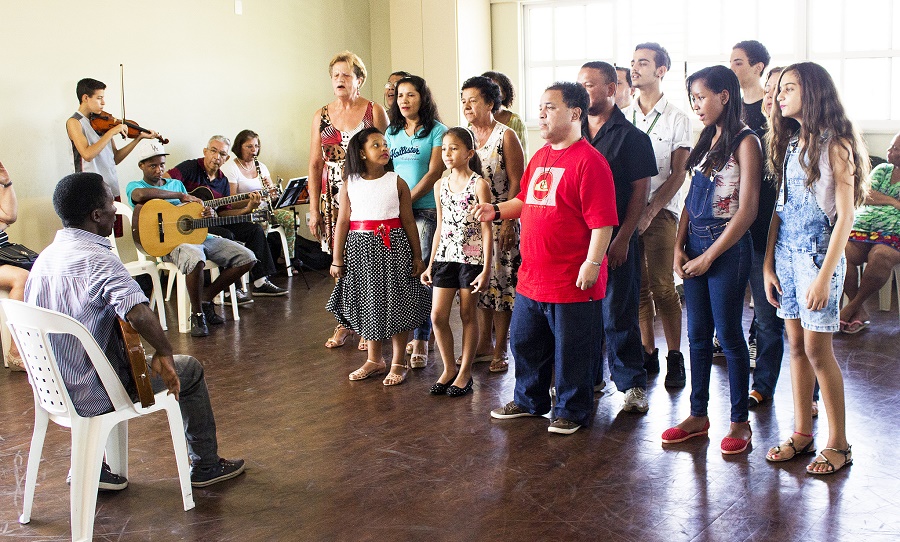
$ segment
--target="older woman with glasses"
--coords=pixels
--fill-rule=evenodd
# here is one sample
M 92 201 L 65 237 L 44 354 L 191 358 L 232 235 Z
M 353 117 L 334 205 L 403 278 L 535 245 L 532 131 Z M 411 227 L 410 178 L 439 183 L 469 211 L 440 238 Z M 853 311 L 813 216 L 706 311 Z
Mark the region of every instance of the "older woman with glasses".
M 334 229 L 338 214 L 338 192 L 342 183 L 342 172 L 347 146 L 351 137 L 362 129 L 374 126 L 383 131 L 388 127 L 388 118 L 383 107 L 362 97 L 359 92 L 367 77 L 365 65 L 357 55 L 349 51 L 345 51 L 335 56 L 330 62 L 329 69 L 335 100 L 316 111 L 312 124 L 309 172 L 310 214 L 308 225 L 311 232 L 321 241 L 323 250 L 331 254 L 334 236 Z M 324 345 L 329 348 L 341 347 L 353 332 L 338 324 L 333 335 Z M 366 344 L 361 341 L 361 349 Z

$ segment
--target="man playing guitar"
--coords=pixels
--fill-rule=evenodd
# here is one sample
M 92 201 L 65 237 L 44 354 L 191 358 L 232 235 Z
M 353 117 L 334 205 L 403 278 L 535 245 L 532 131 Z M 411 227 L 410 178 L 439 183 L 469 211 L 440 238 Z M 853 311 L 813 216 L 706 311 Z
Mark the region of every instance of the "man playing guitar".
M 240 475 L 244 470 L 244 460 L 226 460 L 218 455 L 216 428 L 202 365 L 192 356 L 173 355 L 171 346 L 141 289 L 112 250 L 108 236 L 112 233 L 116 212 L 111 191 L 100 174 L 83 172 L 66 176 L 58 183 L 53 196 L 54 207 L 66 228 L 57 232 L 54 242 L 37 258 L 25 287 L 25 302 L 64 313 L 83 323 L 103 350 L 126 389 L 132 392 L 134 388 L 123 342 L 118 330 L 118 318 L 128 321 L 155 350 L 149 364 L 152 370 L 151 381 L 154 393 L 166 389 L 178 399 L 185 424 L 185 434 L 192 463 L 191 482 L 194 487 L 205 487 Z M 51 338 L 61 373 L 76 410 L 83 417 L 95 416 L 111 411 L 113 407 L 97 374 L 86 353 L 70 337 L 57 335 Z M 105 468 L 101 473 L 101 489 L 124 489 L 128 481 Z
M 182 244 L 162 258 L 175 264 L 186 277 L 187 288 L 193 310 L 191 317 L 191 336 L 200 337 L 209 335 L 208 326 L 225 323 L 223 317 L 216 313 L 212 299 L 231 284 L 239 280 L 242 275 L 251 270 L 256 262 L 254 254 L 247 248 L 233 241 L 214 235 L 208 235 L 200 245 Z M 192 201 L 200 203 L 200 199 L 187 193 L 181 181 L 163 177 L 167 154 L 161 143 L 146 140 L 138 150 L 138 165 L 143 173 L 143 180 L 130 182 L 126 188 L 126 197 L 130 205 L 142 204 L 152 199 L 164 199 L 176 204 Z M 222 272 L 213 283 L 204 288 L 204 266 L 207 259 L 218 264 Z M 204 216 L 211 216 L 213 211 L 209 208 L 204 208 Z

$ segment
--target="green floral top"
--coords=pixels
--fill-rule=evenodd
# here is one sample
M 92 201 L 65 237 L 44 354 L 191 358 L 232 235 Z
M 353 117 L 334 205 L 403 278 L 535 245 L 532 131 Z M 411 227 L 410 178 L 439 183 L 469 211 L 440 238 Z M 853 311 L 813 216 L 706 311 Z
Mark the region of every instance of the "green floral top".
M 900 251 L 900 211 L 891 205 L 864 205 L 857 211 L 850 239 L 856 241 L 887 244 Z M 871 183 L 871 190 L 877 191 L 894 198 L 900 199 L 900 183 L 892 183 L 891 179 L 894 166 L 889 163 L 882 163 L 873 170 L 870 177 Z

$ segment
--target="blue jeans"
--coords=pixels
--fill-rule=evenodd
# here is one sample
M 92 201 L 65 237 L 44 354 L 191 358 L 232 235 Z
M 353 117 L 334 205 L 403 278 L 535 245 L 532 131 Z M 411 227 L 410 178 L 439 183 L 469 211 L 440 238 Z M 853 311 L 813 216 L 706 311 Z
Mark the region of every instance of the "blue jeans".
M 742 320 L 744 297 L 751 265 L 752 248 L 749 234 L 745 234 L 741 239 L 717 258 L 704 275 L 684 280 L 685 301 L 687 308 L 687 318 L 691 374 L 691 415 L 702 417 L 708 414 L 709 389 L 712 361 L 712 338 L 714 328 L 725 355 L 728 368 L 732 422 L 745 422 L 748 418 L 748 394 L 750 365 L 748 347 L 743 335 Z M 722 230 L 712 233 L 689 224 L 687 252 L 689 258 L 696 258 L 709 248 Z
M 556 379 L 557 403 L 554 415 L 585 426 L 591 420 L 593 405 L 593 388 L 595 373 L 601 362 L 601 329 L 602 309 L 600 300 L 576 303 L 544 303 L 535 301 L 519 293 L 513 310 L 510 332 L 510 347 L 515 360 L 515 403 L 532 414 L 542 415 L 550 411 L 551 403 L 549 392 L 554 373 Z
M 210 467 L 218 465 L 216 426 L 210 402 L 202 365 L 193 356 L 175 355 L 174 359 L 176 372 L 180 382 L 179 406 L 182 414 L 189 455 L 193 467 Z M 151 379 L 152 387 L 155 394 L 168 388 L 159 375 L 154 374 Z
M 643 352 L 639 324 L 640 286 L 640 257 L 638 245 L 638 236 L 634 233 L 629 242 L 628 257 L 622 265 L 615 269 L 609 269 L 606 295 L 602 301 L 603 311 L 603 325 L 606 342 L 606 351 L 612 379 L 618 389 L 623 392 L 634 387 L 647 388 L 647 374 L 643 364 Z M 602 380 L 602 371 L 598 370 L 597 381 Z
M 436 228 L 437 213 L 436 209 L 413 209 L 413 213 L 420 240 L 423 261 L 428 265 L 431 256 L 433 240 Z M 430 339 L 432 324 L 430 314 L 425 321 L 413 331 L 413 339 L 427 341 Z M 431 288 L 428 287 L 430 293 Z
M 765 251 L 752 250 L 752 262 L 749 280 L 751 291 L 753 296 L 756 327 L 755 333 L 757 349 L 756 367 L 753 372 L 753 384 L 752 389 L 758 391 L 763 397 L 772 398 L 779 375 L 784 352 L 784 321 L 777 316 L 775 307 L 767 301 L 763 280 L 763 265 L 765 257 Z

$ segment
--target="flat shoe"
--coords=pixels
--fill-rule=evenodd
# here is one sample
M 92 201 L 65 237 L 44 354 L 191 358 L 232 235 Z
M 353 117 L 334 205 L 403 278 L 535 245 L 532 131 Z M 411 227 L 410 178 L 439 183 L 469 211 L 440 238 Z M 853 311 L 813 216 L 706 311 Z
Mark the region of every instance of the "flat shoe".
M 493 356 L 492 352 L 487 354 L 477 354 L 473 359 L 472 364 L 476 363 L 488 361 L 493 361 Z M 461 365 L 462 361 L 462 356 L 458 356 L 455 361 L 456 365 Z
M 508 362 L 504 359 L 494 359 L 492 360 L 489 368 L 489 372 L 494 373 L 498 373 L 507 371 L 509 366 Z
M 349 337 L 355 332 L 342 326 L 336 326 L 332 337 L 327 340 L 325 344 L 325 348 L 338 348 L 344 345 Z
M 751 442 L 752 436 L 752 430 L 751 435 L 746 439 L 731 437 L 724 437 L 721 442 L 720 447 L 722 454 L 729 455 L 739 454 L 745 451 Z
M 392 373 L 388 373 L 383 382 L 383 386 L 393 386 L 401 384 L 405 381 L 407 375 L 407 371 L 405 369 L 402 374 Z M 397 366 L 398 367 L 402 367 L 407 370 L 409 367 L 405 365 L 397 364 L 392 364 L 391 367 Z
M 807 454 L 814 454 L 816 451 L 814 441 L 814 439 L 801 449 L 797 449 L 795 445 L 792 437 L 789 437 L 785 443 L 774 447 L 769 450 L 766 455 L 766 460 L 770 462 L 781 462 L 788 461 L 800 455 Z M 788 447 L 792 452 L 789 456 L 783 452 L 789 451 Z
M 373 370 L 366 370 L 364 365 L 358 369 L 349 374 L 349 379 L 353 381 L 363 380 L 375 376 L 383 374 L 386 370 L 385 362 L 381 361 L 379 367 Z M 379 363 L 371 360 L 367 360 L 368 363 L 379 365 Z
M 870 321 L 865 321 L 855 320 L 849 323 L 843 330 L 843 333 L 848 334 L 855 334 L 865 329 L 870 325 Z
M 471 392 L 473 387 L 473 380 L 471 376 L 466 386 L 461 388 L 454 385 L 448 386 L 446 392 L 447 396 L 452 397 L 460 397 L 465 395 Z
M 827 447 L 822 450 L 814 461 L 807 466 L 807 470 L 808 474 L 817 475 L 830 475 L 847 466 L 852 465 L 853 461 L 851 451 L 851 445 L 846 450 L 842 450 L 834 448 Z M 823 452 L 826 450 L 834 452 L 842 455 L 844 460 L 842 464 L 837 467 L 827 459 Z M 822 464 L 827 465 L 828 470 L 819 472 L 810 469 Z
M 683 430 L 677 427 L 673 427 L 666 430 L 662 435 L 662 442 L 665 444 L 669 444 L 680 443 L 698 436 L 707 435 L 710 424 L 708 419 L 704 427 L 701 431 L 691 433 Z

